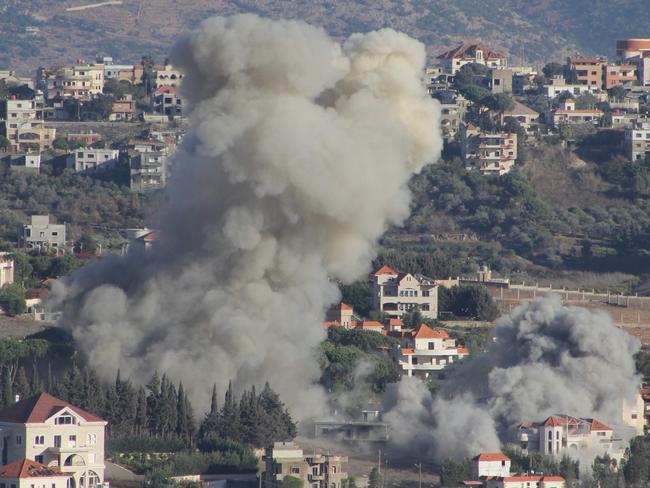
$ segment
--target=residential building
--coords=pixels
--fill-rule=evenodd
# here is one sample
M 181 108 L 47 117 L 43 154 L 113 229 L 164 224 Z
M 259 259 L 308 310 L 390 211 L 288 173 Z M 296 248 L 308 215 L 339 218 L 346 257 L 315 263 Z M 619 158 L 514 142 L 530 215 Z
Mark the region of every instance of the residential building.
M 511 463 L 511 459 L 502 453 L 482 453 L 473 458 L 472 469 L 473 467 L 472 474 L 475 479 L 478 479 L 482 477 L 505 477 L 510 476 Z
M 467 349 L 457 345 L 455 339 L 451 338 L 445 331 L 431 328 L 423 323 L 417 330 L 406 336 L 402 347 L 397 347 L 398 362 L 403 374 L 407 376 L 416 376 L 425 379 L 459 361 L 470 354 Z
M 130 175 L 130 188 L 135 191 L 140 192 L 145 192 L 162 188 L 166 185 L 168 168 L 167 163 L 168 156 L 161 152 L 143 152 L 135 154 L 129 157 Z
M 448 138 L 454 138 L 458 132 L 468 108 L 468 101 L 454 90 L 444 90 L 433 93 L 432 96 L 440 101 L 441 107 L 441 127 L 444 136 Z
M 552 112 L 553 127 L 557 127 L 563 124 L 584 123 L 589 123 L 598 124 L 604 114 L 600 109 L 593 108 L 587 109 L 576 109 L 575 100 L 571 98 L 567 98 L 564 102 L 561 103 L 559 108 Z
M 119 151 L 113 149 L 85 148 L 79 148 L 67 156 L 66 163 L 66 167 L 74 169 L 77 172 L 91 172 L 108 169 L 114 167 L 117 163 L 119 159 Z
M 517 441 L 521 449 L 526 453 L 538 452 L 545 455 L 560 456 L 568 450 L 574 451 L 585 450 L 601 455 L 607 453 L 614 457 L 619 457 L 621 448 L 612 429 L 596 419 L 577 418 L 566 415 L 553 415 L 540 423 L 522 423 L 517 428 Z
M 533 124 L 539 120 L 540 114 L 534 110 L 515 100 L 514 107 L 510 110 L 504 111 L 501 115 L 501 124 L 505 123 L 506 119 L 511 118 L 515 119 L 526 132 L 530 131 Z
M 468 170 L 477 170 L 482 174 L 502 175 L 508 173 L 515 164 L 517 157 L 517 133 L 497 132 L 491 133 L 483 132 L 472 124 L 461 126 L 461 156 Z
M 565 488 L 566 482 L 564 478 L 560 476 L 550 476 L 541 474 L 539 475 L 525 475 L 502 477 L 497 477 L 493 479 L 486 479 L 482 486 L 485 488 Z
M 438 285 L 433 279 L 420 274 L 399 273 L 387 266 L 383 266 L 372 275 L 372 283 L 373 305 L 374 309 L 384 312 L 391 318 L 399 318 L 413 308 L 417 307 L 425 318 L 437 318 L 438 304 Z
M 625 61 L 631 58 L 645 55 L 646 53 L 650 53 L 650 39 L 632 39 L 616 40 L 616 56 L 619 61 Z
M 24 154 L 13 154 L 0 158 L 8 167 L 11 172 L 38 174 L 40 171 L 41 155 L 37 153 L 28 153 Z
M 47 466 L 41 463 L 26 459 L 22 459 L 7 465 L 0 467 L 0 487 L 7 488 L 72 488 L 73 484 L 73 478 L 71 474 L 61 472 L 60 468 Z
M 624 145 L 627 157 L 632 161 L 641 161 L 650 157 L 650 122 L 640 122 L 635 124 L 630 128 L 626 129 L 624 135 Z
M 128 94 L 123 97 L 113 102 L 112 112 L 109 116 L 109 121 L 130 121 L 134 119 L 136 111 L 135 110 L 136 103 L 133 99 L 132 95 Z
M 163 86 L 179 87 L 183 78 L 183 75 L 181 71 L 176 69 L 170 64 L 166 64 L 163 66 L 158 66 L 155 70 L 155 84 L 154 88 L 157 89 Z
M 265 469 L 262 475 L 263 488 L 274 488 L 280 485 L 285 477 L 293 477 L 301 479 L 304 485 L 313 488 L 343 488 L 343 482 L 348 476 L 343 469 L 343 464 L 348 462 L 348 457 L 329 454 L 304 454 L 302 449 L 293 442 L 276 442 L 273 446 L 266 449 L 263 458 Z
M 578 84 L 586 85 L 592 87 L 601 87 L 603 83 L 605 71 L 608 63 L 604 58 L 594 57 L 589 58 L 585 57 L 571 57 L 567 59 L 567 67 L 575 73 Z
M 327 312 L 325 320 L 332 325 L 335 325 L 347 328 L 353 327 L 353 323 L 356 323 L 358 319 L 355 317 L 353 307 L 352 307 L 342 302 L 340 304 L 330 307 Z
M 43 118 L 43 109 L 41 103 L 36 100 L 19 100 L 13 97 L 5 101 L 5 109 L 6 118 L 4 122 L 4 135 L 9 141 L 10 150 L 13 152 L 21 151 L 26 152 L 41 152 L 50 148 L 56 136 L 56 128 L 45 128 Z
M 66 224 L 58 224 L 50 223 L 50 215 L 31 215 L 31 223 L 23 226 L 23 234 L 22 238 L 26 249 L 43 249 L 52 248 L 56 250 L 64 250 L 66 242 Z
M 645 410 L 645 404 L 641 390 L 635 397 L 633 402 L 625 401 L 622 402 L 622 414 L 623 422 L 634 429 L 635 435 L 639 436 L 644 435 L 646 425 Z
M 646 51 L 641 55 L 635 56 L 627 59 L 627 63 L 634 65 L 636 69 L 637 77 L 638 84 L 643 87 L 650 86 L 650 51 Z
M 159 236 L 159 232 L 155 230 L 145 229 L 129 229 L 127 232 L 127 236 L 129 240 L 128 250 L 135 252 L 148 252 L 155 246 Z
M 120 81 L 121 76 L 123 76 L 122 73 L 127 73 L 128 81 L 133 81 L 130 79 L 133 73 L 134 67 L 132 64 L 114 64 L 112 58 L 108 57 L 98 58 L 97 61 L 99 64 L 103 64 L 104 68 L 104 79 L 105 81 L 113 79 Z
M 633 85 L 637 83 L 637 64 L 626 63 L 624 64 L 606 65 L 604 69 L 604 77 L 603 88 L 607 90 L 618 86 L 622 86 L 624 87 Z
M 513 72 L 509 69 L 490 69 L 487 80 L 488 84 L 488 88 L 493 93 L 513 93 Z
M 14 283 L 14 261 L 11 257 L 11 253 L 7 252 L 0 252 L 0 288 L 7 284 L 10 284 Z
M 104 432 L 107 422 L 71 404 L 56 398 L 46 393 L 40 393 L 32 397 L 19 401 L 0 410 L 0 435 L 3 439 L 2 464 L 6 466 L 27 459 L 70 474 L 72 478 L 71 488 L 93 488 L 104 481 Z
M 26 85 L 29 89 L 34 89 L 34 82 L 33 78 L 20 76 L 13 70 L 0 70 L 0 81 L 4 81 L 7 86 L 19 86 Z
M 69 98 L 81 100 L 88 99 L 103 93 L 104 85 L 104 64 L 87 64 L 82 60 L 78 60 L 76 65 L 59 68 L 55 70 L 51 83 L 48 83 L 48 96 L 51 98 Z
M 440 54 L 437 58 L 440 65 L 444 72 L 448 74 L 455 75 L 460 68 L 466 64 L 475 63 L 484 65 L 490 68 L 496 68 L 498 69 L 507 67 L 507 59 L 504 55 L 478 43 L 464 43 L 456 48 Z
M 567 93 L 575 97 L 585 93 L 590 93 L 600 89 L 600 85 L 594 86 L 595 85 L 575 84 L 568 84 L 563 76 L 558 75 L 551 79 L 548 84 L 543 85 L 543 93 L 548 99 L 553 99 L 563 94 Z
M 166 115 L 170 117 L 181 116 L 183 103 L 181 97 L 178 95 L 176 86 L 169 86 L 165 85 L 156 89 L 154 93 L 154 109 L 158 112 Z

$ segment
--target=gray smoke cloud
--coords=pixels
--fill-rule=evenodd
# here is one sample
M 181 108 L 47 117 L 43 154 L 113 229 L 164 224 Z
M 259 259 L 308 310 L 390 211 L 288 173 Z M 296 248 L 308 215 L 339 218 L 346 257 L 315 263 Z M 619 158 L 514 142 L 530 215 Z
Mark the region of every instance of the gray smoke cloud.
M 425 94 L 422 79 L 426 54 L 422 43 L 390 29 L 353 35 L 340 45 L 322 30 L 298 21 L 272 21 L 249 15 L 208 19 L 175 47 L 171 62 L 184 71 L 183 92 L 191 109 L 191 128 L 174 158 L 168 203 L 160 212 L 158 245 L 146 254 L 107 257 L 56 285 L 52 302 L 64 310 L 63 320 L 95 368 L 109 378 L 120 367 L 123 374 L 144 383 L 156 369 L 184 382 L 201 406 L 207 408 L 210 383 L 216 381 L 222 392 L 230 378 L 239 387 L 269 380 L 298 417 L 319 412 L 325 402 L 323 392 L 315 384 L 320 374 L 314 349 L 325 336 L 321 324 L 326 308 L 340 297 L 334 280 L 350 282 L 367 272 L 378 238 L 388 226 L 401 223 L 408 213 L 410 197 L 407 184 L 411 176 L 440 156 L 439 106 Z
M 434 399 L 430 398 L 422 382 L 402 381 L 389 391 L 386 404 L 390 410 L 386 417 L 398 434 L 392 438 L 399 447 L 410 446 L 419 451 L 424 449 L 439 460 L 472 456 L 480 452 L 498 450 L 502 441 L 508 441 L 513 426 L 525 421 L 542 421 L 551 414 L 565 414 L 578 417 L 595 418 L 615 429 L 617 433 L 629 438 L 632 434 L 623 421 L 623 401 L 633 406 L 640 382 L 632 356 L 641 348 L 639 341 L 616 327 L 606 313 L 575 307 L 563 307 L 558 296 L 550 296 L 521 306 L 497 321 L 493 340 L 486 353 L 465 364 L 453 373 Z

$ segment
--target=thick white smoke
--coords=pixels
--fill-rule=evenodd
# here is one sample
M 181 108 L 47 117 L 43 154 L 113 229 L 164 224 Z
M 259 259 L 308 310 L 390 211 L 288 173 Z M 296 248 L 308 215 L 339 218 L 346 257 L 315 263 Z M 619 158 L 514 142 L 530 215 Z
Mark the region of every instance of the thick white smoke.
M 298 417 L 316 412 L 325 403 L 321 390 L 314 385 L 320 375 L 314 349 L 325 336 L 320 324 L 327 306 L 338 299 L 338 290 L 332 279 L 348 282 L 366 273 L 378 238 L 389 225 L 401 223 L 409 211 L 408 179 L 425 164 L 435 162 L 441 150 L 439 106 L 426 95 L 421 78 L 425 63 L 424 45 L 391 29 L 351 36 L 340 46 L 322 30 L 297 21 L 271 21 L 248 14 L 226 18 L 210 18 L 177 45 L 171 61 L 185 72 L 183 91 L 191 109 L 191 129 L 174 159 L 168 205 L 161 211 L 159 245 L 145 255 L 106 258 L 79 271 L 55 289 L 54 297 L 65 312 L 63 319 L 95 368 L 109 377 L 117 369 L 137 380 L 146 381 L 156 368 L 181 381 L 207 409 L 210 384 L 215 380 L 223 390 L 230 378 L 239 387 L 269 380 Z
M 472 456 L 482 451 L 494 451 L 500 449 L 500 441 L 511 441 L 512 428 L 519 423 L 542 421 L 552 414 L 565 414 L 578 417 L 598 419 L 616 430 L 617 434 L 630 438 L 630 429 L 623 421 L 623 401 L 632 406 L 640 384 L 633 357 L 640 347 L 639 341 L 616 327 L 606 313 L 574 307 L 563 307 L 557 295 L 523 305 L 497 321 L 493 341 L 487 352 L 459 368 L 433 400 L 428 397 L 424 384 L 403 380 L 389 391 L 386 403 L 391 411 L 385 416 L 399 435 L 392 438 L 400 446 L 408 446 L 416 450 L 424 449 L 439 460 Z

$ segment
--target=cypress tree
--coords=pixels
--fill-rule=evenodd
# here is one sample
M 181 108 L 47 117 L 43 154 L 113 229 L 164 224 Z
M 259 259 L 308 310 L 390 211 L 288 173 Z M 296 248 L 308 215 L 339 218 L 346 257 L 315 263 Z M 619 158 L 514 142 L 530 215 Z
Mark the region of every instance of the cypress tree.
M 40 379 L 37 365 L 35 360 L 32 364 L 32 368 L 31 389 L 31 394 L 35 395 L 39 393 L 43 390 L 43 386 Z
M 31 393 L 31 387 L 26 374 L 25 368 L 21 366 L 18 370 L 16 378 L 16 384 L 15 393 L 19 395 L 21 400 L 30 397 Z
M 189 440 L 188 418 L 188 414 L 186 410 L 186 399 L 182 383 L 181 381 L 179 385 L 177 397 L 177 416 L 176 435 L 181 439 L 187 441 Z
M 214 384 L 212 390 L 211 405 L 210 410 L 206 415 L 199 428 L 198 436 L 201 441 L 212 435 L 218 435 L 220 430 L 220 412 L 218 406 L 216 384 Z
M 230 380 L 228 389 L 225 396 L 225 400 L 220 415 L 220 433 L 222 437 L 230 439 L 234 441 L 240 441 L 241 431 L 238 405 L 235 399 L 232 384 Z
M 196 424 L 193 413 L 193 409 L 191 404 L 186 394 L 185 393 L 184 398 L 186 416 L 187 420 L 186 420 L 190 446 L 193 447 L 194 445 L 194 438 L 196 431 Z
M 51 363 L 52 362 L 48 361 L 47 378 L 46 387 L 46 391 L 51 394 L 54 394 L 55 390 L 55 385 L 52 373 Z
M 136 414 L 135 422 L 136 432 L 137 435 L 143 435 L 147 430 L 148 425 L 147 418 L 147 399 L 145 389 L 141 386 L 138 391 L 138 396 Z
M 12 404 L 15 400 L 13 392 L 13 387 L 12 383 L 9 369 L 6 367 L 2 367 L 2 401 L 3 407 Z

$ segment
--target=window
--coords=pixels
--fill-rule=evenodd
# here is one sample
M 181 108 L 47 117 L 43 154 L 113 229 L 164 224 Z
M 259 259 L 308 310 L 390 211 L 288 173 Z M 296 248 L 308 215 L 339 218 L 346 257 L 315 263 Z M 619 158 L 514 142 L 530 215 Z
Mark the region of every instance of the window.
M 631 417 L 633 419 L 637 419 L 637 414 L 632 414 Z
M 428 349 L 430 350 L 434 350 L 435 346 L 435 343 L 433 341 L 429 341 L 431 342 L 428 342 Z
M 34 444 L 39 445 L 43 445 L 44 443 L 44 436 L 42 435 L 37 435 L 39 436 L 35 436 L 35 439 Z
M 22 436 L 16 436 L 16 443 L 17 445 L 21 445 L 22 443 Z
M 86 444 L 89 445 L 95 445 L 97 441 L 97 437 L 96 434 L 87 434 L 86 439 Z
M 69 438 L 69 442 L 74 443 L 76 443 L 76 435 L 70 435 Z
M 55 419 L 55 424 L 60 425 L 66 425 L 73 424 L 73 417 L 70 415 L 62 415 Z
M 300 474 L 300 468 L 298 467 L 291 467 L 291 474 Z
M 430 291 L 428 290 L 423 290 L 422 292 L 422 296 L 425 297 L 429 297 L 430 295 Z
M 35 461 L 42 464 L 43 462 L 43 455 L 36 455 L 35 457 Z
M 54 438 L 54 446 L 57 447 L 61 447 L 61 436 L 59 435 L 55 435 Z

